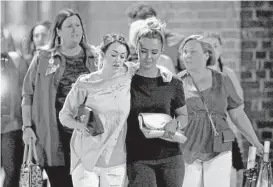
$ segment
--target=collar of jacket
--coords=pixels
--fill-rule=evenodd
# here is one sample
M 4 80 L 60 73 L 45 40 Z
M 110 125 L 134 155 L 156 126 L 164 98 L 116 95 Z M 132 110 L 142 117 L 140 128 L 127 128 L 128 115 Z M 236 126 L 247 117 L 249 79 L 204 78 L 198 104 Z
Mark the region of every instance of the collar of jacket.
M 97 51 L 95 47 L 91 45 L 81 44 L 80 46 L 82 47 L 85 52 L 87 57 L 89 58 L 93 58 L 97 56 Z M 58 48 L 54 48 L 50 50 L 49 50 L 51 54 L 51 57 L 54 57 L 58 56 L 62 57 L 63 56 L 60 51 L 60 47 L 56 47 Z
M 96 60 L 99 54 L 97 49 L 93 46 L 92 45 L 88 45 L 82 44 L 81 46 L 83 49 L 86 55 L 86 65 L 91 72 L 96 70 L 97 69 L 96 65 L 97 66 Z M 50 56 L 48 57 L 50 58 L 48 63 L 49 67 L 51 67 L 58 64 L 58 56 L 61 62 L 60 63 L 61 67 L 64 61 L 65 63 L 65 57 L 60 51 L 60 47 L 56 47 L 58 48 L 49 49 L 48 51 Z

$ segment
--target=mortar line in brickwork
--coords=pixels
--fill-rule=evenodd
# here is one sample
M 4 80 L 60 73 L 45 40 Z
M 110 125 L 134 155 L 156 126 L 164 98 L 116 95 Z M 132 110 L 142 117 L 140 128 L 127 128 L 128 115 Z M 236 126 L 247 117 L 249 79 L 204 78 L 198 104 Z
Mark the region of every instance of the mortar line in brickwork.
M 251 71 L 252 77 L 251 75 L 252 79 L 253 82 L 257 80 L 256 70 L 254 69 L 249 70 Z
M 259 81 L 259 92 L 263 92 L 264 90 L 264 81 L 265 80 L 261 79 Z

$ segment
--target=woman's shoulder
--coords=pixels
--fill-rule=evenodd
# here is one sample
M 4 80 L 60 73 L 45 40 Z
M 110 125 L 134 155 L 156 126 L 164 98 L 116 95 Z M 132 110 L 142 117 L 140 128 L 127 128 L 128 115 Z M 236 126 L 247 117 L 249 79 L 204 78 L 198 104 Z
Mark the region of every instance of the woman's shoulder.
M 177 86 L 183 84 L 183 82 L 181 78 L 177 75 L 173 75 L 172 79 L 170 83 L 175 86 Z
M 228 67 L 224 67 L 223 69 L 223 73 L 225 73 L 227 75 L 231 78 L 237 77 L 236 76 L 236 74 L 234 70 Z
M 216 76 L 216 78 L 223 78 L 227 75 L 225 73 L 221 72 L 213 67 L 208 67 L 208 69 L 210 69 L 212 73 L 212 76 Z
M 75 87 L 79 89 L 85 89 L 90 87 L 94 87 L 91 85 L 93 85 L 98 82 L 99 78 L 99 76 L 98 72 L 94 72 L 87 74 L 83 74 L 79 76 L 77 80 L 73 85 Z
M 96 71 L 88 74 L 84 74 L 80 76 L 78 80 L 82 83 L 87 83 L 92 84 L 96 83 L 101 80 L 101 75 L 100 71 Z
M 177 77 L 182 80 L 186 78 L 188 75 L 188 73 L 186 69 L 176 74 L 176 78 Z
M 52 49 L 44 48 L 40 48 L 42 49 L 38 49 L 36 53 L 34 54 L 33 58 L 36 58 L 34 57 L 39 58 L 50 59 L 52 55 L 53 51 Z

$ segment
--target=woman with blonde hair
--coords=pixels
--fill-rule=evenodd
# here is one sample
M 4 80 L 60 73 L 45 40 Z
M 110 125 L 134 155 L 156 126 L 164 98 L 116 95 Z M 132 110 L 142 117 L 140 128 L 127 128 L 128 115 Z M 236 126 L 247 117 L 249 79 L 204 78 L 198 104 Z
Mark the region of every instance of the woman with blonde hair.
M 176 118 L 166 124 L 164 128 L 166 136 L 172 138 L 176 131 L 183 127 L 187 122 L 187 112 L 185 102 L 182 82 L 174 76 L 169 78 L 164 75 L 162 71 L 157 65 L 163 50 L 165 43 L 163 31 L 165 26 L 162 22 L 154 17 L 145 20 L 143 25 L 139 28 L 134 41 L 138 56 L 139 67 L 132 79 L 131 88 L 131 109 L 127 120 L 128 126 L 126 139 L 127 155 L 127 168 L 129 183 L 129 187 L 142 186 L 153 187 L 157 186 L 168 187 L 181 187 L 183 182 L 184 168 L 184 163 L 181 150 L 178 143 L 157 138 L 153 138 L 149 139 L 145 137 L 140 128 L 137 116 L 141 113 L 161 113 L 169 115 Z
M 188 139 L 183 146 L 183 154 L 185 161 L 185 174 L 183 187 L 230 187 L 230 176 L 232 163 L 231 156 L 232 143 L 234 140 L 234 135 L 226 119 L 226 113 L 227 111 L 232 121 L 238 128 L 251 144 L 257 148 L 259 154 L 263 153 L 263 146 L 259 141 L 248 118 L 243 109 L 243 102 L 237 93 L 231 79 L 226 75 L 208 67 L 215 63 L 215 56 L 213 48 L 209 43 L 205 42 L 203 36 L 199 35 L 191 35 L 183 40 L 179 48 L 186 69 L 177 75 L 182 78 L 189 117 L 188 125 L 183 129 Z

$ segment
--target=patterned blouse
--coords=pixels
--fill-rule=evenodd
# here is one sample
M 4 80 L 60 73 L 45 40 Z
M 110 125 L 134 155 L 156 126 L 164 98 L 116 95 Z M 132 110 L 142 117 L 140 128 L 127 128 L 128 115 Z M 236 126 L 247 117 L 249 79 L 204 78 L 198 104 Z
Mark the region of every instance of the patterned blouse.
M 85 54 L 83 50 L 81 50 L 81 51 L 78 55 L 74 56 L 65 56 L 64 54 L 66 61 L 66 67 L 63 76 L 60 80 L 59 85 L 57 91 L 55 107 L 56 107 L 56 116 L 59 116 L 59 113 L 63 106 L 66 97 L 71 89 L 73 83 L 75 83 L 79 76 L 83 74 L 87 74 L 90 73 L 88 69 L 85 64 Z M 72 132 L 72 130 L 65 128 L 67 130 Z
M 184 150 L 183 154 L 186 162 L 191 163 L 197 159 L 205 160 L 212 157 L 218 153 L 214 151 L 213 147 L 214 141 L 214 132 L 203 103 L 194 84 L 193 84 L 191 76 L 184 71 L 177 75 L 182 78 L 183 83 L 186 102 L 189 118 L 188 124 L 184 130 L 185 134 L 188 139 L 183 146 Z M 222 138 L 220 139 L 226 142 L 226 138 L 229 138 L 234 139 L 234 135 L 226 119 L 227 119 L 226 112 L 229 110 L 234 109 L 238 107 L 243 104 L 243 102 L 237 93 L 232 82 L 228 76 L 212 69 L 212 86 L 205 90 L 201 91 L 216 128 L 216 130 Z M 231 140 L 229 148 L 231 151 Z

